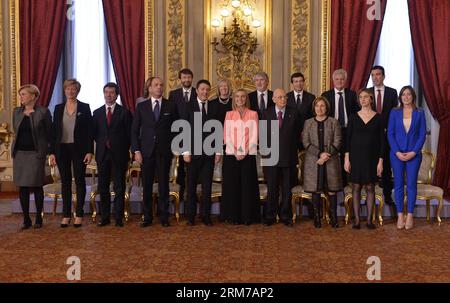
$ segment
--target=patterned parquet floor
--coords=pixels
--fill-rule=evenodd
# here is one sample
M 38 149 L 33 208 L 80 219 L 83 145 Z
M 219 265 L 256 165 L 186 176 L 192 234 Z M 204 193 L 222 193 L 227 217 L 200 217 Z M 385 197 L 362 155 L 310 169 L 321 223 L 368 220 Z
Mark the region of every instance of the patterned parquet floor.
M 209 227 L 199 224 L 190 228 L 183 220 L 178 226 L 174 220 L 169 228 L 162 228 L 156 220 L 153 226 L 143 229 L 138 226 L 138 217 L 133 217 L 122 229 L 112 226 L 100 228 L 86 218 L 82 228 L 76 229 L 72 226 L 66 229 L 59 228 L 59 217 L 45 216 L 43 229 L 20 231 L 21 215 L 0 215 L 0 282 L 67 282 L 66 273 L 70 265 L 65 264 L 70 255 L 79 257 L 81 262 L 81 282 L 367 282 L 366 273 L 370 266 L 365 263 L 370 256 L 378 256 L 381 262 L 381 282 L 450 282 L 450 223 L 446 219 L 441 226 L 417 219 L 415 229 L 408 231 L 398 231 L 392 220 L 386 220 L 385 225 L 374 230 L 367 230 L 363 224 L 361 230 L 352 230 L 350 225 L 334 230 L 326 225 L 320 231 L 314 228 L 311 220 L 305 218 L 291 229 L 280 224 L 269 227 L 258 224 L 250 226 L 233 226 L 214 220 L 215 226 Z

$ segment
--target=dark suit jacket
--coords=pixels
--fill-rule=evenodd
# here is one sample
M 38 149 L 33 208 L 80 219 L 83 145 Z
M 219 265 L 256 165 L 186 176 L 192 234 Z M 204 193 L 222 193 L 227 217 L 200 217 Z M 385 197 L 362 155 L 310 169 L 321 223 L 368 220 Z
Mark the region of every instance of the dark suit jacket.
M 345 105 L 347 116 L 348 118 L 353 113 L 355 113 L 360 110 L 360 107 L 358 102 L 356 93 L 353 91 L 347 88 L 345 88 L 344 93 Z M 322 94 L 323 97 L 327 98 L 330 104 L 330 110 L 327 116 L 334 117 L 335 113 L 335 92 L 334 88 L 328 91 L 327 91 Z
M 389 116 L 392 109 L 396 108 L 398 105 L 398 95 L 396 90 L 392 88 L 385 86 L 385 89 L 383 99 L 381 118 L 382 118 L 382 123 L 384 130 L 387 130 L 389 120 Z M 374 103 L 372 104 L 372 108 L 375 112 L 376 110 L 376 97 L 377 99 L 376 93 L 373 86 L 372 88 L 368 88 L 374 93 Z
M 172 139 L 174 135 L 171 131 L 172 123 L 177 120 L 179 116 L 176 105 L 175 103 L 163 98 L 161 103 L 159 120 L 157 122 L 155 119 L 152 107 L 151 99 L 145 101 L 138 104 L 136 111 L 134 114 L 131 135 L 131 148 L 132 152 L 140 151 L 143 157 L 151 157 L 155 151 L 156 151 L 162 154 L 172 154 L 171 147 Z
M 250 109 L 253 110 L 257 112 L 260 120 L 265 118 L 264 117 L 265 111 L 260 111 L 259 106 L 258 93 L 259 92 L 255 90 L 249 94 L 250 105 Z M 273 101 L 273 92 L 270 90 L 268 90 L 268 94 L 267 105 L 266 110 L 274 106 L 275 105 Z
M 193 159 L 200 157 L 205 154 L 203 148 L 203 143 L 206 138 L 212 133 L 210 132 L 202 132 L 202 149 L 203 150 L 199 151 L 195 149 L 194 140 L 195 136 L 198 136 L 199 134 L 194 132 L 197 131 L 194 127 L 195 112 L 201 112 L 197 99 L 194 101 L 190 101 L 187 106 L 187 119 L 190 125 L 191 129 L 191 146 L 190 150 L 185 150 L 190 152 Z M 202 128 L 205 123 L 210 120 L 219 120 L 220 112 L 219 103 L 215 101 L 208 101 L 207 108 L 207 115 L 206 120 L 202 120 Z M 222 142 L 215 142 L 216 144 L 220 144 L 222 147 Z
M 74 144 L 79 158 L 84 158 L 87 153 L 94 153 L 94 149 L 92 127 L 93 122 L 89 104 L 77 100 L 77 109 L 74 133 Z M 54 111 L 54 115 L 52 129 L 51 154 L 55 154 L 58 159 L 60 156 L 60 147 L 62 136 L 62 125 L 65 106 L 65 101 L 64 103 L 56 105 Z
M 47 108 L 35 105 L 34 111 L 30 116 L 32 136 L 36 150 L 40 157 L 45 158 L 49 151 L 49 144 L 51 137 L 51 132 L 52 120 L 50 112 Z M 16 145 L 17 139 L 20 135 L 19 129 L 24 117 L 24 107 L 18 107 L 14 109 L 13 116 L 13 128 L 16 135 L 12 144 L 12 157 L 14 158 L 16 154 Z
M 107 126 L 106 110 L 106 106 L 103 106 L 95 110 L 93 114 L 93 134 L 96 145 L 96 162 L 100 163 L 103 161 L 106 150 L 106 142 L 109 140 L 111 146 L 110 151 L 114 162 L 124 166 L 128 164 L 129 159 L 130 137 L 132 118 L 130 112 L 119 104 L 116 104 L 112 115 L 110 127 Z
M 303 129 L 304 122 L 308 119 L 312 118 L 314 116 L 313 113 L 312 104 L 316 96 L 306 91 L 303 91 L 302 101 L 301 105 L 296 104 L 295 95 L 294 91 L 292 91 L 287 94 L 288 97 L 287 106 L 292 108 L 296 110 L 298 118 L 299 126 L 299 132 L 301 133 Z M 303 149 L 302 141 L 299 135 L 298 142 L 298 149 L 301 150 Z
M 292 144 L 292 141 L 300 137 L 298 116 L 296 110 L 290 107 L 286 107 L 283 120 L 281 129 L 279 131 L 279 142 L 271 142 L 271 121 L 274 120 L 278 122 L 278 120 L 275 107 L 271 107 L 266 111 L 265 115 L 267 123 L 268 129 L 267 136 L 268 134 L 268 146 L 272 147 L 273 144 L 278 144 L 279 148 L 279 160 L 276 166 L 281 167 L 290 167 L 297 163 L 297 148 L 296 144 Z
M 179 89 L 172 90 L 169 94 L 169 101 L 171 101 L 175 103 L 176 104 L 180 120 L 181 119 L 186 119 L 187 109 L 187 104 L 184 99 L 184 95 L 183 88 L 177 88 Z M 197 100 L 197 96 L 196 89 L 193 87 L 191 91 L 189 102 L 191 101 L 195 101 Z

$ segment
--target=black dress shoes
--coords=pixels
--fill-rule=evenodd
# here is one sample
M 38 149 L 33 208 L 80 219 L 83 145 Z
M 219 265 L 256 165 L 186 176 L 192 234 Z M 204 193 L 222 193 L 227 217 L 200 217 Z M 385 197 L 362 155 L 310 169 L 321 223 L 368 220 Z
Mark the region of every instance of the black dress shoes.
M 102 227 L 109 225 L 110 225 L 111 222 L 109 221 L 102 221 L 98 223 L 97 226 Z
M 41 223 L 35 223 L 34 227 L 33 225 L 34 229 L 38 229 L 42 228 L 43 224 Z
M 373 229 L 371 230 L 376 229 L 376 227 L 373 223 L 369 222 L 371 223 L 367 223 L 367 228 L 369 229 Z
M 187 225 L 190 226 L 194 226 L 195 225 L 195 221 L 193 220 L 188 220 Z
M 356 224 L 354 224 L 352 225 L 352 229 L 357 229 L 358 231 L 361 227 L 360 228 L 360 223 Z
M 169 227 L 170 225 L 168 221 L 162 221 L 161 224 L 162 227 Z
M 275 224 L 275 221 L 273 220 L 266 220 L 265 222 L 264 220 L 264 225 L 267 226 L 271 226 Z
M 118 227 L 124 227 L 124 225 L 123 221 L 116 221 L 115 226 Z
M 31 228 L 32 224 L 30 223 L 24 223 L 21 228 L 21 230 L 26 230 Z
M 211 220 L 211 219 L 208 218 L 206 219 L 201 220 L 203 221 L 204 225 L 209 226 L 213 226 L 213 224 Z
M 145 220 L 143 223 L 142 221 L 140 225 L 143 229 L 144 228 L 148 227 L 152 225 L 152 222 L 147 221 L 147 223 Z
M 283 224 L 288 227 L 293 227 L 293 225 L 292 221 L 284 221 Z

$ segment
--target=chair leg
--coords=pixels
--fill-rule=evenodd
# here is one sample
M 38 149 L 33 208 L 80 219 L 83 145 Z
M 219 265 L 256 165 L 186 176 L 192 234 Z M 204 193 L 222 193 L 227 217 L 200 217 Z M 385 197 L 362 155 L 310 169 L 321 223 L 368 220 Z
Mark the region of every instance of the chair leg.
M 53 216 L 56 216 L 56 211 L 58 198 L 56 197 L 54 198 L 53 211 Z
M 78 202 L 76 198 L 77 197 L 73 197 L 73 215 L 75 219 L 76 217 L 76 211 Z
M 352 198 L 351 194 L 344 197 L 344 205 L 346 213 L 345 216 L 345 225 L 347 225 L 349 221 L 350 213 L 350 202 Z
M 301 219 L 303 216 L 303 199 L 304 198 L 300 197 L 299 202 L 299 218 Z
M 91 193 L 90 198 L 90 203 L 92 214 L 92 220 L 95 224 L 96 221 L 97 211 L 97 209 L 95 201 L 95 193 Z
M 296 221 L 297 214 L 296 207 L 296 201 L 297 197 L 296 195 L 292 195 L 291 201 L 292 207 L 292 211 L 293 215 L 292 217 L 292 221 L 295 225 Z
M 382 217 L 384 205 L 384 200 L 383 196 L 380 196 L 378 197 L 379 201 L 380 205 L 379 203 L 378 216 L 378 218 L 380 226 L 384 225 L 383 224 L 383 217 Z
M 131 211 L 130 206 L 130 198 L 128 193 L 126 191 L 125 196 L 125 208 L 124 212 L 125 222 L 128 222 Z
M 430 200 L 427 199 L 426 202 L 426 218 L 428 223 L 430 223 L 430 216 L 431 218 L 430 211 Z
M 441 217 L 440 217 L 443 206 L 443 199 L 444 198 L 440 197 L 438 199 L 438 203 L 437 218 L 438 224 L 440 227 L 441 223 Z
M 179 211 L 180 213 L 180 198 L 179 193 L 173 193 L 173 195 L 175 199 L 175 215 L 177 223 L 178 225 L 179 223 L 180 215 Z

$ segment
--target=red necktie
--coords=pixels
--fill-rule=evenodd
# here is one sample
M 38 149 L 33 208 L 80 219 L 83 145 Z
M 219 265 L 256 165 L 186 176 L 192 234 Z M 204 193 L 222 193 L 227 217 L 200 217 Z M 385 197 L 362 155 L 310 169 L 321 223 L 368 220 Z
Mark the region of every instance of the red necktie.
M 108 127 L 110 126 L 112 117 L 111 108 L 112 107 L 108 107 L 107 112 L 107 123 Z
M 280 111 L 279 110 L 278 115 L 279 128 L 283 127 L 282 126 L 283 119 L 282 115 L 283 115 L 282 111 Z
M 376 108 L 378 113 L 381 114 L 382 110 L 382 103 L 381 90 L 377 90 L 378 94 L 377 95 L 377 99 Z
M 107 110 L 107 125 L 109 129 L 110 126 L 112 117 L 111 108 L 112 107 L 108 107 Z M 106 146 L 109 150 L 111 147 L 111 145 L 109 137 L 106 142 Z

